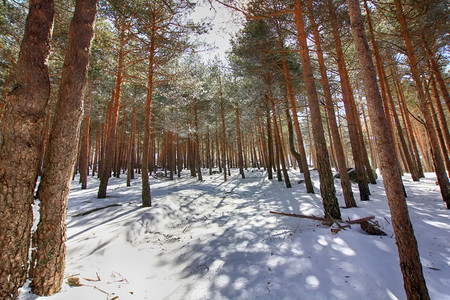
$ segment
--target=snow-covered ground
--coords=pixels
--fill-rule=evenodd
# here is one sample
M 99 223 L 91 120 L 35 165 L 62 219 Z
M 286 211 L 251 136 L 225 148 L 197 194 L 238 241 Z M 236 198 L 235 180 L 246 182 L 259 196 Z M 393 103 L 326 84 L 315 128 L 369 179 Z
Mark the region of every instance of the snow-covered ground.
M 181 179 L 151 178 L 153 208 L 141 208 L 141 179 L 135 179 L 130 187 L 126 187 L 125 176 L 110 179 L 107 199 L 96 199 L 98 180 L 90 177 L 87 190 L 81 190 L 77 180 L 73 181 L 69 200 L 67 223 L 68 227 L 66 279 L 61 292 L 46 299 L 278 299 L 406 299 L 389 212 L 381 178 L 376 185 L 371 185 L 371 201 L 357 202 L 358 208 L 341 209 L 344 219 L 354 219 L 374 215 L 380 226 L 388 235 L 383 237 L 368 235 L 355 224 L 351 229 L 334 234 L 318 221 L 269 214 L 269 210 L 323 216 L 317 172 L 313 171 L 316 195 L 307 194 L 303 183 L 296 182 L 303 177 L 296 170 L 290 171 L 293 188 L 289 189 L 275 179 L 269 181 L 262 170 L 249 170 L 243 180 L 234 169 L 232 175 L 225 183 L 221 174 L 208 175 L 204 173 L 204 182 L 199 182 L 185 171 Z M 404 177 L 410 213 L 419 246 L 426 281 L 432 299 L 450 299 L 450 213 L 442 202 L 434 174 L 429 173 L 419 182 L 412 182 L 407 173 Z M 25 286 L 21 291 L 20 300 L 44 299 L 31 294 Z M 120 205 L 99 210 L 83 216 L 74 215 L 112 204 Z M 72 287 L 67 284 L 68 278 L 79 278 L 81 285 Z M 340 204 L 344 205 L 339 180 L 335 181 Z M 359 199 L 356 185 L 354 185 L 355 198 Z

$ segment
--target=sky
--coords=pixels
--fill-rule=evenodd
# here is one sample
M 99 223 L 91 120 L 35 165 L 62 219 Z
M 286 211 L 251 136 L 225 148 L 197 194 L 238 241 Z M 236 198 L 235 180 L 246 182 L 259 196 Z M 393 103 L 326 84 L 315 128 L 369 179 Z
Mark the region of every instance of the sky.
M 241 14 L 217 3 L 201 3 L 195 10 L 191 17 L 195 22 L 205 21 L 211 23 L 211 29 L 208 33 L 201 36 L 200 41 L 205 42 L 210 45 L 215 46 L 201 52 L 201 55 L 207 60 L 213 59 L 217 55 L 223 62 L 226 58 L 226 51 L 231 49 L 230 39 L 238 32 L 242 25 L 244 18 Z

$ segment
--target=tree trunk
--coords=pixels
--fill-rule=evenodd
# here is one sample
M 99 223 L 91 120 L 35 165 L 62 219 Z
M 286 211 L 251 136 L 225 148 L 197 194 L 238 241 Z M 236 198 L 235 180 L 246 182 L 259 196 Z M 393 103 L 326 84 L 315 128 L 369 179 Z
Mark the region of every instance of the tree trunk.
M 100 143 L 101 127 L 102 127 L 101 123 L 98 123 L 96 135 L 95 149 L 94 156 L 93 164 L 92 169 L 92 176 L 96 176 L 95 175 L 97 171 L 99 160 L 100 147 Z
M 227 166 L 226 161 L 227 163 L 226 154 L 226 149 L 227 145 L 226 138 L 226 130 L 225 119 L 224 102 L 222 92 L 221 80 L 219 77 L 220 89 L 220 109 L 221 113 L 222 129 L 222 162 L 224 177 L 224 182 L 228 181 L 227 180 Z
M 428 293 L 421 266 L 417 243 L 409 216 L 404 193 L 398 162 L 395 155 L 392 151 L 392 134 L 387 134 L 390 130 L 382 108 L 382 99 L 377 84 L 376 74 L 368 44 L 365 36 L 364 27 L 358 0 L 347 0 L 351 19 L 352 34 L 356 47 L 363 78 L 369 110 L 369 116 L 373 126 L 374 133 L 376 137 L 377 151 L 379 154 L 380 165 L 391 214 L 392 223 L 394 231 L 400 259 L 400 266 L 402 271 L 405 289 L 408 299 L 429 299 Z
M 134 179 L 135 148 L 136 126 L 136 107 L 133 107 L 132 114 L 132 124 L 129 143 L 128 148 L 128 157 L 129 155 L 127 162 L 127 186 L 131 186 L 131 179 Z
M 440 126 L 438 118 L 435 107 L 432 103 L 431 96 L 428 89 L 427 88 L 426 93 L 426 94 L 433 121 L 433 123 L 436 129 L 436 134 L 439 142 L 441 154 L 443 158 L 446 169 L 448 173 L 446 174 L 450 175 L 450 160 L 449 158 L 447 149 L 450 149 L 446 145 L 444 137 L 442 128 Z M 435 101 L 439 101 L 439 99 L 435 99 Z
M 413 149 L 414 157 L 418 168 L 418 172 L 420 179 L 425 177 L 421 161 L 420 160 L 420 154 L 417 146 L 417 142 L 414 134 L 412 125 L 407 111 L 406 104 L 403 97 L 404 97 L 399 83 L 397 79 L 394 75 L 391 68 L 391 74 L 394 79 L 394 88 L 396 89 L 397 99 L 398 100 L 400 109 L 401 109 L 405 124 L 405 127 L 409 136 L 411 147 Z M 426 156 L 428 152 L 425 152 L 424 155 Z
M 442 148 L 445 152 L 445 149 L 450 149 L 450 134 L 448 128 L 446 117 L 441 104 L 439 95 L 435 80 L 435 77 L 431 73 L 430 78 L 431 88 L 433 96 L 434 97 L 432 97 L 434 101 L 429 104 L 434 106 L 436 110 L 438 119 L 439 121 L 436 127 L 440 127 L 442 131 L 446 147 Z M 450 172 L 449 168 L 446 169 Z
M 281 40 L 280 45 L 282 57 L 283 68 L 283 72 L 286 84 L 287 95 L 289 99 L 290 104 L 294 122 L 295 133 L 297 137 L 297 145 L 299 157 L 298 162 L 300 170 L 304 175 L 305 182 L 307 193 L 314 193 L 314 190 L 308 165 L 306 155 L 303 138 L 298 120 L 295 98 L 292 86 L 291 77 L 288 66 L 286 56 L 284 50 L 284 46 Z M 291 145 L 290 147 L 293 152 L 297 153 L 295 150 L 295 146 Z
M 272 95 L 269 96 L 270 100 L 273 114 L 274 130 L 274 135 L 276 142 L 276 148 L 279 156 L 279 160 L 280 160 L 286 188 L 290 188 L 292 187 L 290 181 L 286 166 L 285 160 L 284 158 L 281 140 L 278 125 L 276 114 L 276 111 L 273 97 L 272 98 Z
M 397 18 L 400 24 L 407 52 L 407 54 L 412 75 L 415 85 L 421 111 L 426 125 L 426 129 L 430 142 L 435 165 L 436 176 L 438 180 L 443 200 L 447 204 L 447 208 L 450 209 L 450 185 L 448 176 L 447 176 L 443 160 L 439 147 L 439 143 L 434 128 L 432 118 L 429 111 L 429 107 L 425 96 L 421 80 L 416 57 L 412 44 L 402 6 L 400 0 L 394 0 L 396 10 Z
M 117 21 L 119 27 L 120 25 L 118 60 L 118 69 L 115 88 L 111 102 L 111 106 L 110 115 L 107 122 L 108 126 L 106 132 L 106 138 L 103 157 L 99 188 L 97 198 L 105 198 L 109 179 L 114 162 L 114 156 L 116 140 L 119 109 L 120 105 L 121 89 L 123 79 L 123 75 L 125 52 L 124 48 L 125 46 L 125 26 L 122 18 Z
M 199 136 L 198 115 L 198 101 L 199 100 L 195 99 L 194 108 L 194 119 L 195 117 L 194 123 L 195 133 L 194 160 L 194 164 L 197 171 L 198 181 L 203 181 L 201 168 L 202 166 L 200 151 L 200 140 Z
M 338 126 L 336 120 L 336 116 L 332 99 L 331 92 L 326 70 L 325 61 L 323 55 L 318 27 L 314 19 L 313 12 L 313 1 L 309 0 L 307 5 L 309 13 L 309 19 L 312 27 L 316 48 L 318 59 L 321 75 L 321 79 L 326 106 L 333 144 L 336 155 L 338 169 L 345 202 L 347 207 L 356 207 L 356 203 L 353 194 L 351 184 L 347 170 L 347 167 L 345 157 Z
M 59 94 L 44 167 L 44 172 L 38 189 L 37 196 L 41 201 L 40 216 L 40 221 L 33 237 L 33 248 L 30 272 L 32 279 L 31 286 L 34 293 L 47 296 L 59 291 L 63 282 L 65 265 L 66 215 L 67 200 L 69 195 L 72 171 L 76 160 L 78 139 L 83 112 L 83 98 L 87 83 L 89 59 L 91 43 L 94 35 L 94 24 L 97 13 L 97 6 L 98 0 L 77 0 L 74 14 L 70 26 L 67 52 L 62 72 Z
M 273 147 L 272 130 L 272 126 L 270 116 L 270 112 L 269 105 L 270 104 L 266 103 L 266 116 L 267 136 L 267 154 L 268 152 L 267 159 L 267 165 L 268 179 L 271 180 L 273 179 L 273 175 L 274 157 Z
M 144 132 L 142 152 L 142 207 L 151 207 L 151 195 L 149 177 L 149 151 L 150 129 L 151 108 L 153 89 L 154 82 L 153 82 L 155 63 L 155 48 L 156 30 L 157 28 L 155 23 L 156 21 L 156 16 L 152 14 L 152 23 L 150 40 L 149 59 L 147 90 L 146 105 L 144 127 Z
M 332 31 L 335 42 L 335 46 L 337 58 L 338 69 L 344 105 L 347 118 L 348 130 L 353 158 L 355 166 L 360 194 L 360 200 L 364 201 L 369 199 L 370 192 L 365 174 L 365 169 L 363 159 L 362 147 L 365 147 L 360 142 L 359 135 L 359 131 L 357 119 L 357 113 L 352 95 L 352 93 L 345 62 L 336 15 L 335 12 L 335 8 L 331 0 L 328 0 L 328 10 L 331 20 Z
M 239 115 L 240 113 L 239 108 L 239 104 L 237 103 L 235 108 L 236 114 L 236 123 L 237 145 L 238 149 L 237 150 L 238 160 L 238 164 L 240 172 L 242 178 L 245 178 L 244 168 L 243 155 L 242 150 L 243 152 L 242 145 L 241 134 L 240 123 L 240 119 Z
M 434 76 L 436 79 L 440 88 L 440 90 L 446 104 L 448 110 L 450 113 L 450 97 L 447 88 L 446 84 L 443 78 L 435 57 L 431 50 L 427 44 L 422 33 L 421 37 L 422 39 L 423 45 L 426 52 L 427 57 L 431 64 L 431 68 L 434 72 Z
M 50 84 L 48 67 L 47 63 L 50 51 L 49 47 L 53 25 L 54 7 L 54 0 L 31 0 L 29 4 L 29 12 L 26 20 L 24 36 L 20 48 L 13 88 L 7 95 L 1 123 L 0 138 L 0 218 L 0 291 L 0 299 L 12 299 L 18 297 L 18 289 L 25 283 L 28 267 L 28 257 L 30 242 L 31 229 L 33 222 L 32 207 L 34 190 L 38 174 L 38 170 L 43 141 L 43 132 L 47 105 L 50 94 Z
M 84 131 L 81 144 L 80 159 L 80 175 L 81 189 L 87 189 L 87 180 L 89 169 L 89 156 L 90 140 L 89 142 L 90 136 L 90 122 L 91 100 L 91 91 L 89 91 L 89 94 L 85 102 L 86 111 L 85 124 Z
M 321 191 L 323 202 L 325 217 L 329 217 L 337 219 L 341 218 L 339 206 L 336 196 L 333 177 L 323 129 L 318 97 L 311 63 L 307 43 L 307 38 L 304 25 L 301 0 L 295 0 L 294 5 L 294 13 L 295 17 L 298 41 L 300 46 L 300 54 L 302 63 L 303 75 L 305 82 L 312 122 L 312 127 L 317 155 L 317 165 L 319 174 Z

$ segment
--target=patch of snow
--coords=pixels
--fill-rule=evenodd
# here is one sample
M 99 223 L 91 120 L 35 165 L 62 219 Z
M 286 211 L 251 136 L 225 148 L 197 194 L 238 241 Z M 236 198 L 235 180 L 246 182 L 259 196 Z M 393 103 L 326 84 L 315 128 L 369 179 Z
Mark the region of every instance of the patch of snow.
M 67 216 L 67 252 L 65 277 L 78 277 L 82 286 L 72 288 L 65 282 L 60 293 L 44 298 L 49 300 L 94 299 L 195 299 L 406 299 L 389 212 L 381 177 L 376 185 L 371 185 L 371 201 L 357 201 L 358 207 L 340 210 L 344 218 L 356 219 L 374 214 L 381 229 L 388 234 L 384 237 L 368 235 L 356 225 L 334 234 L 319 222 L 270 214 L 269 210 L 323 216 L 317 171 L 311 171 L 317 194 L 306 194 L 304 183 L 296 184 L 303 176 L 293 169 L 290 173 L 293 188 L 286 189 L 283 182 L 267 179 L 265 172 L 247 171 L 245 179 L 241 179 L 237 170 L 232 170 L 232 176 L 225 183 L 221 174 L 205 175 L 202 183 L 186 174 L 171 181 L 165 178 L 151 178 L 153 208 L 141 208 L 141 178 L 133 180 L 130 188 L 126 186 L 126 177 L 110 179 L 106 199 L 97 199 L 98 180 L 89 176 L 88 189 L 82 191 L 76 177 L 72 183 Z M 413 182 L 407 173 L 404 178 L 410 215 L 418 242 L 426 281 L 432 299 L 450 299 L 450 211 L 445 209 L 433 173 L 429 173 L 419 182 Z M 21 291 L 19 300 L 45 299 L 32 294 L 27 284 Z M 112 204 L 121 204 L 95 211 L 83 216 L 74 216 L 79 213 L 106 206 Z M 336 187 L 339 203 L 344 206 L 342 192 L 336 179 Z M 360 199 L 357 185 L 353 184 L 355 198 Z

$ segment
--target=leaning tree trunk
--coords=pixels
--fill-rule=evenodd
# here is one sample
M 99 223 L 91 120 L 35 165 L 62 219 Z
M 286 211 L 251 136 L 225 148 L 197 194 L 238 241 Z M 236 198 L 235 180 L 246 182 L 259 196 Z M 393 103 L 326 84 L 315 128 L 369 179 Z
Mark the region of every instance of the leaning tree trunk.
M 404 41 L 406 46 L 407 54 L 412 75 L 415 85 L 420 107 L 426 126 L 427 134 L 430 142 L 435 165 L 435 171 L 440 188 L 443 201 L 446 202 L 447 208 L 450 209 L 450 185 L 448 176 L 447 176 L 442 156 L 440 151 L 438 139 L 435 132 L 431 115 L 429 111 L 428 101 L 425 97 L 424 90 L 422 84 L 418 67 L 418 63 L 412 43 L 407 25 L 406 20 L 400 0 L 394 0 L 396 10 L 397 18 L 400 24 Z
M 364 82 L 369 110 L 369 116 L 373 126 L 374 133 L 376 137 L 377 151 L 379 155 L 380 166 L 383 177 L 383 182 L 385 187 L 391 214 L 392 222 L 400 259 L 400 265 L 403 276 L 405 291 L 408 299 L 429 299 L 429 297 L 421 266 L 417 243 L 409 217 L 408 210 L 405 199 L 399 165 L 395 155 L 392 150 L 393 136 L 386 133 L 390 132 L 388 123 L 383 112 L 381 96 L 377 84 L 376 74 L 368 44 L 365 36 L 364 27 L 358 0 L 347 0 L 350 12 L 353 38 L 355 42 Z
M 299 154 L 299 156 L 297 160 L 299 165 L 300 170 L 304 175 L 306 189 L 308 193 L 313 193 L 314 195 L 314 190 L 307 161 L 303 138 L 298 120 L 298 118 L 296 106 L 294 93 L 291 80 L 291 74 L 290 74 L 287 62 L 286 55 L 284 51 L 284 42 L 280 39 L 280 49 L 282 57 L 283 69 L 283 74 L 285 79 L 287 95 L 289 99 L 290 104 L 293 117 L 292 118 L 294 122 L 295 133 L 297 137 L 297 143 L 298 153 L 295 150 L 295 146 L 290 144 L 290 150 L 294 155 Z M 294 137 L 291 134 L 289 138 Z
M 364 201 L 369 199 L 370 192 L 365 172 L 363 153 L 362 149 L 364 146 L 360 141 L 359 133 L 360 131 L 359 125 L 357 119 L 358 118 L 356 108 L 353 97 L 345 61 L 343 49 L 340 37 L 339 29 L 335 12 L 335 8 L 333 4 L 332 0 L 328 0 L 328 10 L 331 20 L 332 33 L 334 38 L 337 58 L 338 71 L 339 75 L 344 105 L 347 118 L 348 130 L 353 158 L 355 166 L 360 194 L 360 200 Z
M 294 12 L 298 39 L 300 47 L 300 53 L 303 70 L 303 75 L 305 82 L 312 122 L 312 128 L 317 156 L 317 164 L 320 181 L 321 193 L 323 200 L 323 204 L 326 217 L 331 217 L 337 219 L 341 218 L 339 206 L 337 199 L 332 172 L 323 129 L 320 109 L 316 86 L 314 80 L 312 67 L 307 44 L 307 38 L 304 25 L 302 9 L 301 4 L 301 0 L 295 0 L 294 5 Z
M 331 132 L 332 140 L 334 143 L 334 148 L 336 153 L 336 157 L 344 199 L 347 208 L 357 206 L 353 194 L 350 179 L 347 171 L 347 167 L 345 157 L 338 126 L 336 120 L 334 107 L 332 99 L 331 90 L 328 79 L 326 69 L 320 38 L 318 27 L 314 19 L 313 12 L 313 5 L 312 0 L 309 0 L 307 5 L 309 13 L 309 19 L 312 27 L 316 48 L 321 76 L 321 80 L 326 104 Z
M 50 94 L 50 84 L 48 67 L 49 47 L 53 25 L 54 7 L 54 0 L 31 0 L 29 4 L 29 11 L 26 22 L 24 35 L 19 54 L 13 88 L 7 95 L 1 123 L 0 150 L 0 284 L 0 299 L 12 299 L 17 297 L 19 288 L 24 284 L 27 276 L 31 229 L 33 221 L 32 208 L 34 190 L 37 178 L 43 140 L 43 132 L 47 105 Z
M 36 232 L 33 237 L 33 248 L 30 272 L 32 279 L 31 285 L 33 292 L 39 295 L 52 295 L 60 290 L 64 276 L 66 246 L 65 248 L 66 232 L 65 216 L 70 187 L 72 171 L 76 160 L 78 139 L 83 112 L 83 96 L 86 88 L 91 41 L 94 35 L 94 24 L 97 13 L 97 0 L 77 0 L 74 14 L 70 25 L 68 47 L 62 73 L 60 89 L 45 162 L 43 175 L 38 190 L 37 195 L 41 202 L 40 219 Z

